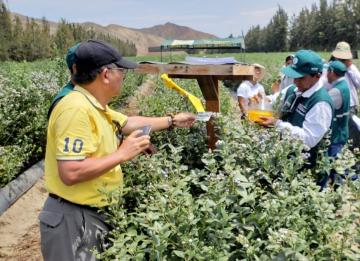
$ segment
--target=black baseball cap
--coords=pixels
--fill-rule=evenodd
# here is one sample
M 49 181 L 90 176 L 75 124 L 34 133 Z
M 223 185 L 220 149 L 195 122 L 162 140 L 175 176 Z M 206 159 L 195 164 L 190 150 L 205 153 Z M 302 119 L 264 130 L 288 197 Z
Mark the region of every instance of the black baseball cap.
M 95 69 L 101 68 L 103 66 L 109 64 L 114 64 L 121 68 L 129 69 L 133 69 L 137 67 L 137 63 L 132 62 L 123 58 L 121 53 L 114 48 L 110 45 L 102 41 L 96 40 L 88 40 L 87 42 L 83 42 L 76 48 L 75 53 L 74 61 L 79 72 L 89 72 Z

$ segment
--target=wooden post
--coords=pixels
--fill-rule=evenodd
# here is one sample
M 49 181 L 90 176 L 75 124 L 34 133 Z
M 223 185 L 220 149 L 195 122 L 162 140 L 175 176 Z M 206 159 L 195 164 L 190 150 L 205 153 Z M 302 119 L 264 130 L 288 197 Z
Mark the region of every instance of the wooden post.
M 212 76 L 198 76 L 197 79 L 199 85 L 206 101 L 206 111 L 219 112 L 220 110 L 219 89 L 218 80 L 216 77 Z M 217 138 L 214 125 L 213 120 L 211 120 L 207 122 L 207 134 L 209 139 L 208 144 L 209 148 L 213 150 L 214 148 L 215 150 L 215 144 L 217 140 Z

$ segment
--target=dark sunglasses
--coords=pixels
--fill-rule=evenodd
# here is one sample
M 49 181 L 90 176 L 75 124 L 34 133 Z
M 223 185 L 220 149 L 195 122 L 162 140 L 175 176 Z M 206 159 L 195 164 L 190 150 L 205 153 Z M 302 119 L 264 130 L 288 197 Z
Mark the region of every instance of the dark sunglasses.
M 114 124 L 116 129 L 115 134 L 119 141 L 119 145 L 121 145 L 122 144 L 124 139 L 124 135 L 122 131 L 122 128 L 119 122 L 117 121 L 112 120 L 113 124 Z

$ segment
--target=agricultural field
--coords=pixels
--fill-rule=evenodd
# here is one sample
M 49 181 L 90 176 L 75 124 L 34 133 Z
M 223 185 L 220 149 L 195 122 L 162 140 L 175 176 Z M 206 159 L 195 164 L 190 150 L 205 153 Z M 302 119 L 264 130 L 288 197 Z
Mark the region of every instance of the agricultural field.
M 103 260 L 360 260 L 360 182 L 345 181 L 344 185 L 335 191 L 331 188 L 321 193 L 314 181 L 316 177 L 334 167 L 342 174 L 346 168 L 351 168 L 360 157 L 345 149 L 337 161 L 331 162 L 323 156 L 313 172 L 300 170 L 306 158 L 303 145 L 284 134 L 282 138 L 274 129 L 265 129 L 240 118 L 237 104 L 232 97 L 230 90 L 221 85 L 221 114 L 214 116 L 219 139 L 215 150 L 211 152 L 207 148 L 205 123 L 197 122 L 193 128 L 159 132 L 151 134 L 151 139 L 159 151 L 151 156 L 143 155 L 123 165 L 124 187 L 107 195 L 108 201 L 115 202 L 105 213 L 113 228 L 108 239 L 110 243 L 105 252 L 97 254 Z M 0 63 L 0 186 L 5 185 L 24 169 L 43 157 L 46 138 L 47 110 L 51 100 L 57 91 L 68 79 L 68 73 L 62 58 L 32 63 Z M 163 115 L 168 112 L 194 111 L 188 101 L 164 86 L 159 77 L 151 78 L 156 87 L 152 93 L 138 100 L 140 115 Z M 240 61 L 261 63 L 267 68 L 264 84 L 269 92 L 272 81 L 276 80 L 287 53 L 258 53 L 234 56 Z M 150 77 L 130 73 L 126 79 L 121 96 L 112 102 L 112 106 L 121 110 L 140 84 Z M 194 80 L 176 80 L 178 84 L 200 98 L 201 92 Z M 134 57 L 135 61 L 147 60 L 159 60 L 159 57 Z M 172 60 L 182 60 L 184 56 L 172 55 Z M 325 60 L 329 57 L 329 53 L 320 53 Z

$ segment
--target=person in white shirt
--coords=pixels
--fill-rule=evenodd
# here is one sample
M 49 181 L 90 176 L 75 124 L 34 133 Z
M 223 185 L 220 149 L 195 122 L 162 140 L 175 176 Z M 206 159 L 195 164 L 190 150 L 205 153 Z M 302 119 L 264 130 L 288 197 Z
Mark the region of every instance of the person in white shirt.
M 265 72 L 265 68 L 262 65 L 258 64 L 253 64 L 254 68 L 254 75 L 253 80 L 247 80 L 242 82 L 237 89 L 237 94 L 239 106 L 241 111 L 243 115 L 247 114 L 249 104 L 253 102 L 260 102 L 258 101 L 266 96 L 264 88 L 259 82 L 264 76 Z
M 287 87 L 293 84 L 294 83 L 294 79 L 284 74 L 282 74 L 281 81 L 279 85 L 279 91 L 281 91 L 285 89 Z M 294 56 L 292 55 L 288 55 L 285 60 L 285 64 L 283 68 L 292 64 Z
M 282 70 L 284 74 L 294 79 L 294 84 L 287 89 L 281 111 L 281 115 L 280 119 L 265 116 L 259 117 L 264 121 L 259 123 L 264 126 L 269 127 L 273 126 L 281 132 L 286 130 L 293 136 L 301 140 L 309 148 L 310 156 L 309 161 L 305 167 L 310 168 L 315 167 L 318 145 L 325 135 L 330 129 L 333 117 L 333 104 L 331 98 L 325 89 L 319 81 L 323 67 L 323 62 L 320 56 L 311 50 L 301 50 L 295 53 L 293 63 Z
M 293 84 L 293 79 L 280 72 L 279 75 L 279 79 L 271 85 L 272 94 L 276 94 L 280 92 L 286 88 L 287 87 Z M 282 69 L 289 65 L 291 65 L 293 60 L 294 55 L 289 55 L 285 58 L 285 62 L 282 68 Z
M 353 57 L 350 46 L 347 42 L 341 41 L 343 42 L 338 42 L 335 49 L 332 53 L 332 58 L 338 60 L 339 60 L 345 64 L 347 68 L 347 71 L 345 75 L 345 79 L 349 87 L 350 93 L 350 107 L 352 114 L 356 114 L 359 107 L 359 102 L 358 91 L 360 87 L 360 74 L 359 70 L 352 62 Z

